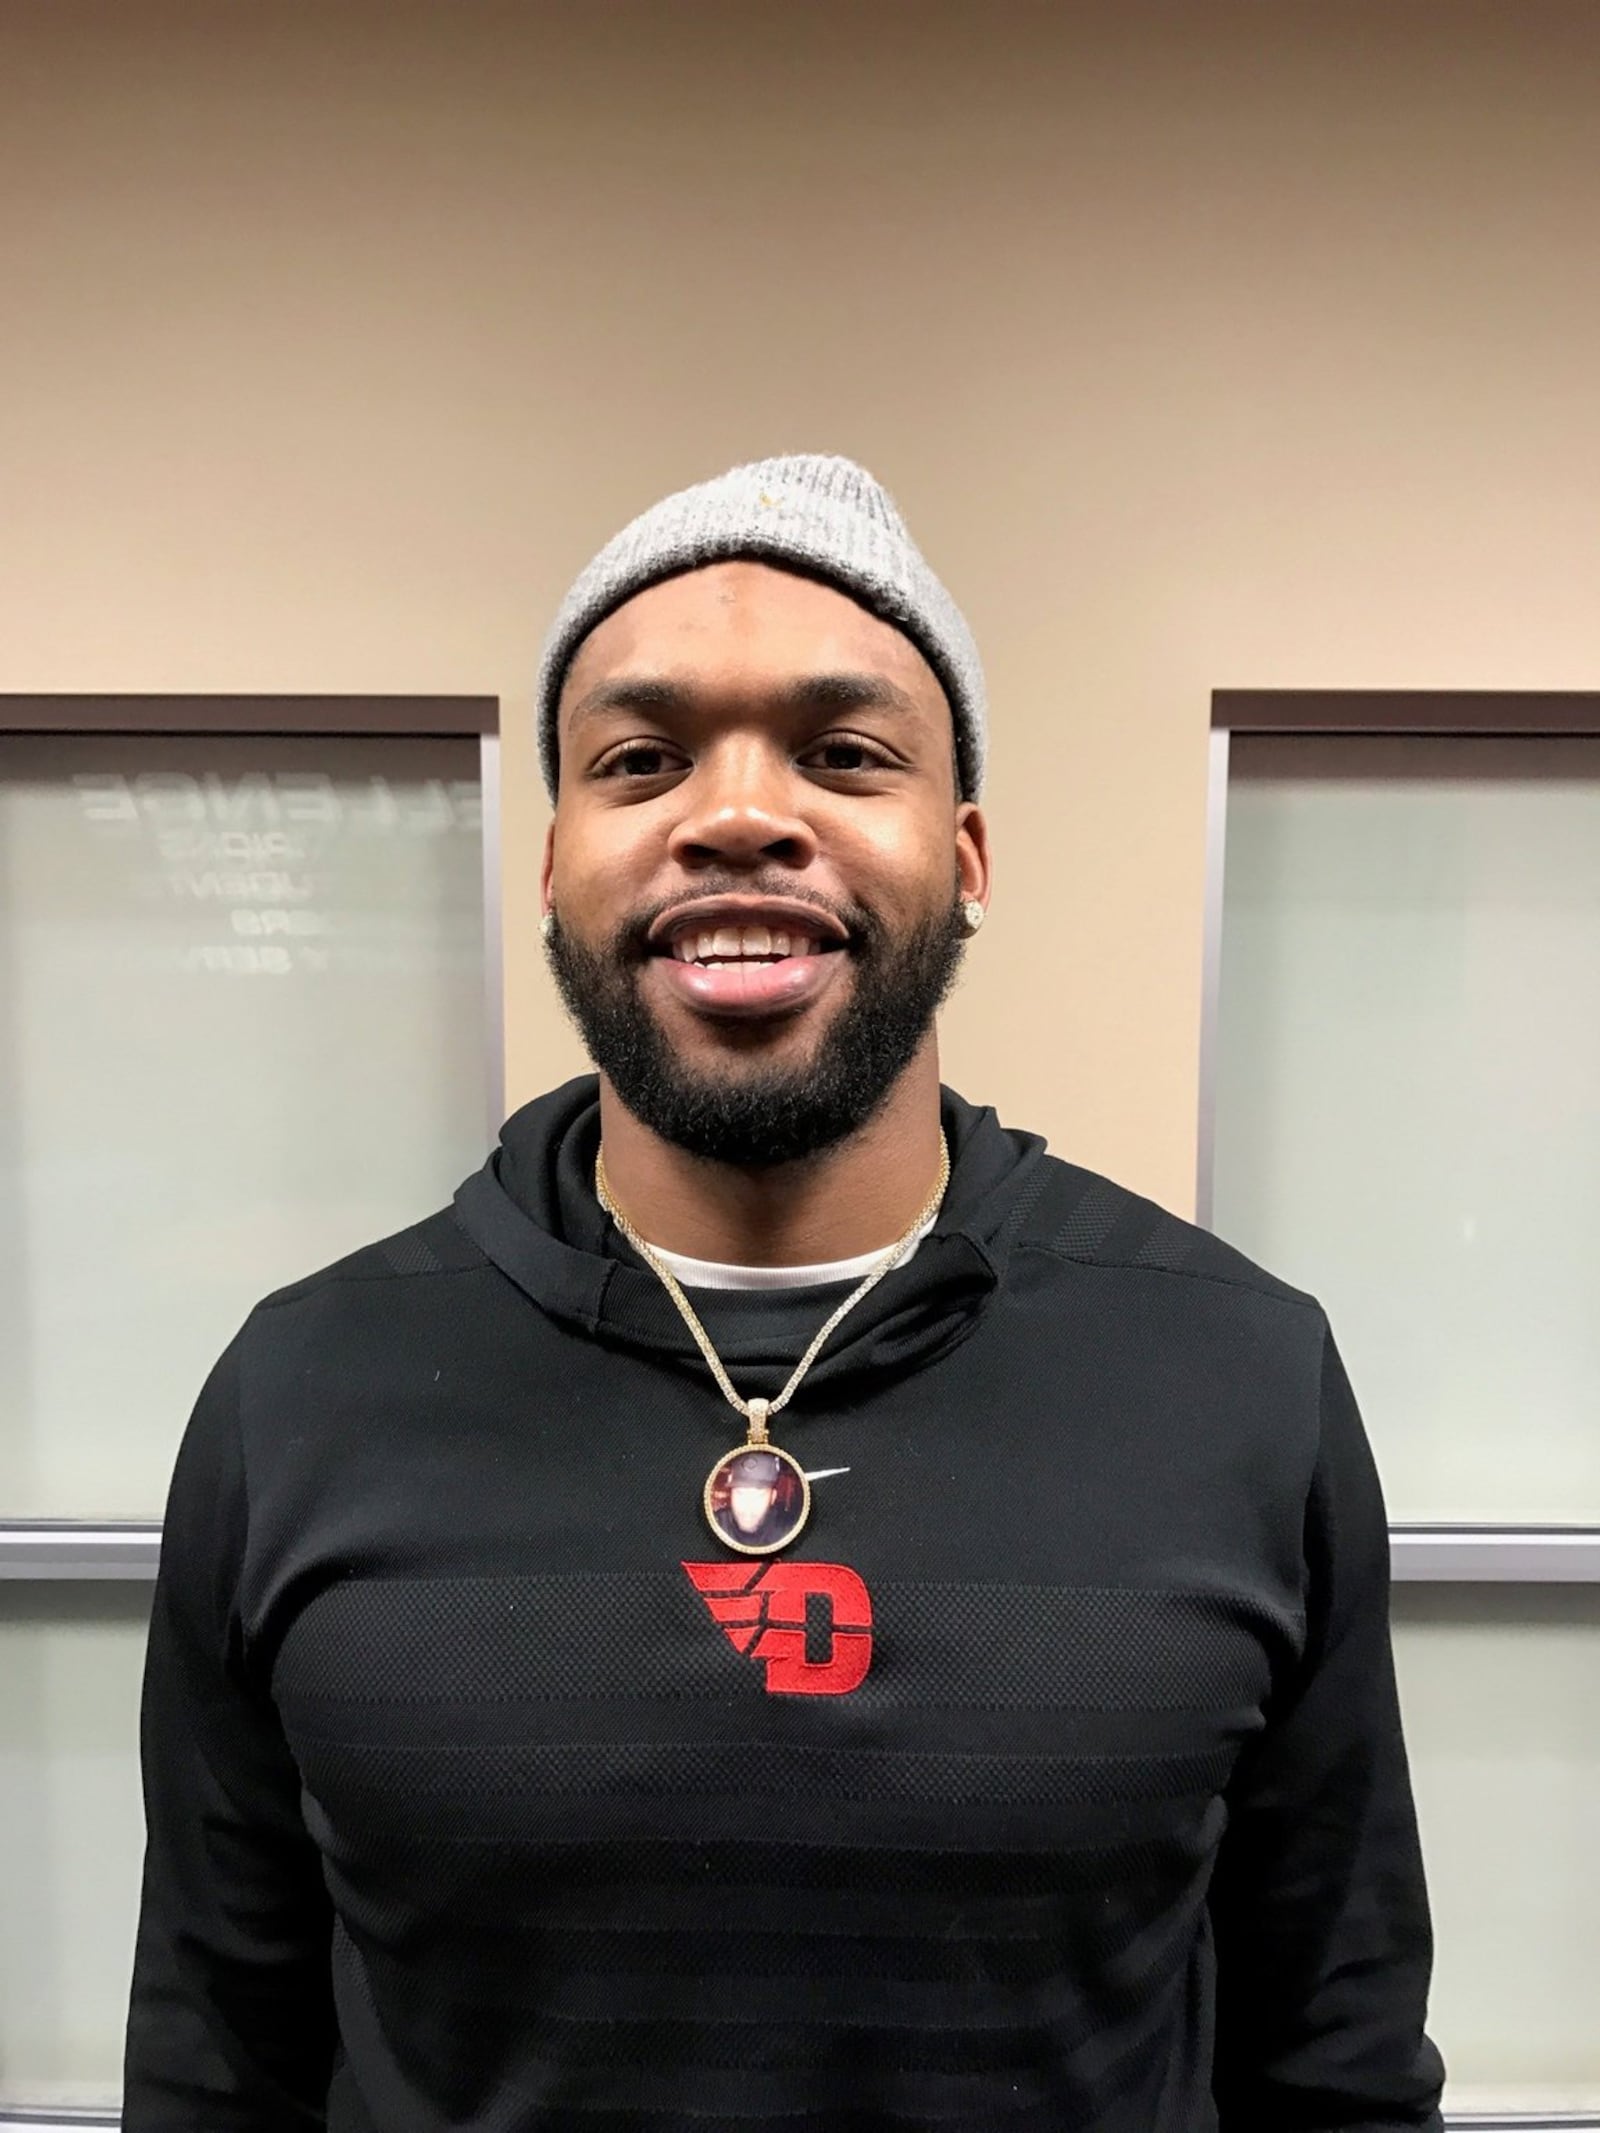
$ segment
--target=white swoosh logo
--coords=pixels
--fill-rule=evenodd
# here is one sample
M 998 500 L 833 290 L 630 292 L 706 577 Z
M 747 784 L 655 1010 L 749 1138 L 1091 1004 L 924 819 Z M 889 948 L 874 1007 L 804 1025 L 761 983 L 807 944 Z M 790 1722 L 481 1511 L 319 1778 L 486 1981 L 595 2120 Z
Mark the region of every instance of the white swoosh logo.
M 846 1474 L 852 1470 L 848 1466 L 829 1469 L 817 1470 L 806 1473 L 805 1478 L 808 1483 L 838 1475 Z

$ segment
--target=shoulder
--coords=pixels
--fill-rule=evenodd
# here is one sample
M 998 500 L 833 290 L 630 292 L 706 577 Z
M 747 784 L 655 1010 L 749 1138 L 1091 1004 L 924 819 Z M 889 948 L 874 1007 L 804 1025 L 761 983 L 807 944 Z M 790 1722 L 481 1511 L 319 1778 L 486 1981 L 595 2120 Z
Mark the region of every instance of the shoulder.
M 1121 1270 L 1253 1296 L 1323 1321 L 1319 1300 L 1271 1273 L 1211 1232 L 1105 1176 L 1047 1155 L 1039 1190 L 1017 1245 L 1068 1265 Z
M 1276 1473 L 1287 1492 L 1282 1500 L 1303 1504 L 1322 1438 L 1322 1395 L 1331 1336 L 1321 1301 L 1268 1270 L 1214 1234 L 1105 1176 L 1052 1158 L 1036 1205 L 1019 1238 L 1015 1258 L 1021 1291 L 1049 1313 L 1070 1351 L 1081 1351 L 1124 1388 L 1135 1387 L 1151 1412 L 1167 1401 L 1189 1429 L 1204 1417 L 1204 1432 L 1218 1445 L 1244 1446 L 1243 1459 L 1263 1484 Z
M 383 1238 L 377 1239 L 263 1296 L 254 1308 L 250 1318 L 259 1319 L 322 1300 L 336 1299 L 357 1290 L 389 1289 L 401 1295 L 418 1282 L 480 1269 L 488 1264 L 486 1256 L 461 1229 L 451 1208 L 444 1208 Z
M 458 1226 L 451 1209 L 444 1209 L 357 1249 L 263 1296 L 250 1310 L 237 1335 L 235 1387 L 245 1466 L 257 1488 L 265 1477 L 299 1471 L 303 1457 L 367 1426 L 368 1419 L 402 1397 L 427 1356 L 430 1370 L 483 1319 L 481 1296 L 464 1297 L 463 1285 L 482 1280 L 490 1262 Z

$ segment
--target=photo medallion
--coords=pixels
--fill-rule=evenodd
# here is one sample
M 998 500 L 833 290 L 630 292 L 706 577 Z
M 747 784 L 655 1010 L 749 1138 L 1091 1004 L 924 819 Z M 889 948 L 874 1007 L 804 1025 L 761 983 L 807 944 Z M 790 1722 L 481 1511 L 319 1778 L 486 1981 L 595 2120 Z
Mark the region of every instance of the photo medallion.
M 707 1520 L 720 1542 L 738 1553 L 756 1556 L 776 1553 L 795 1539 L 806 1524 L 810 1507 L 810 1488 L 804 1472 L 793 1456 L 769 1444 L 747 1445 L 725 1455 L 711 1470 L 702 1496 Z
M 691 1302 L 673 1272 L 616 1205 L 607 1181 L 603 1147 L 596 1154 L 594 1180 L 597 1200 L 626 1241 L 660 1279 L 706 1363 L 723 1398 L 748 1424 L 747 1443 L 719 1460 L 707 1478 L 702 1499 L 707 1521 L 722 1544 L 743 1556 L 773 1555 L 797 1538 L 809 1518 L 810 1484 L 797 1460 L 770 1442 L 769 1419 L 786 1407 L 832 1333 L 877 1284 L 907 1257 L 940 1209 L 951 1173 L 948 1142 L 941 1132 L 939 1170 L 936 1186 L 908 1229 L 884 1253 L 819 1328 L 777 1395 L 743 1398 L 733 1384 Z

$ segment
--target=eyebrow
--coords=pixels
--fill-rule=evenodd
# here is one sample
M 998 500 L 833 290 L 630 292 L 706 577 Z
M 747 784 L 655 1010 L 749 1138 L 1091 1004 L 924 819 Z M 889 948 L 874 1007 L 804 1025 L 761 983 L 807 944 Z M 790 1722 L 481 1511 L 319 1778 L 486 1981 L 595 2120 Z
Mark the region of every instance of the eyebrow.
M 802 677 L 768 694 L 767 702 L 781 709 L 846 711 L 860 709 L 885 709 L 914 713 L 919 707 L 910 693 L 883 677 L 871 673 L 837 672 Z M 616 710 L 663 712 L 692 708 L 700 695 L 693 687 L 662 679 L 638 676 L 600 683 L 580 700 L 571 713 L 572 726 L 593 715 Z

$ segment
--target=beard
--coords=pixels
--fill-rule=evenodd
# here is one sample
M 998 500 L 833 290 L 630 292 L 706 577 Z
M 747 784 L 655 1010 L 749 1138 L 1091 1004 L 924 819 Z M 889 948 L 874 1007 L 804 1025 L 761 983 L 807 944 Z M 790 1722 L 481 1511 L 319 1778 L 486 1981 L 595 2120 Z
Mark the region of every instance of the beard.
M 650 953 L 646 939 L 661 905 L 624 923 L 604 946 L 591 949 L 555 922 L 545 948 L 561 997 L 596 1067 L 605 1074 L 628 1110 L 655 1135 L 695 1156 L 753 1170 L 810 1157 L 850 1137 L 871 1119 L 917 1052 L 956 976 L 967 937 L 955 897 L 946 908 L 900 935 L 892 935 L 876 915 L 861 907 L 837 912 L 848 928 L 849 944 L 833 952 L 851 956 L 856 966 L 848 998 L 826 1024 L 810 1059 L 797 1063 L 749 1063 L 735 1055 L 725 1068 L 691 1068 L 676 1054 L 643 996 L 640 973 Z

